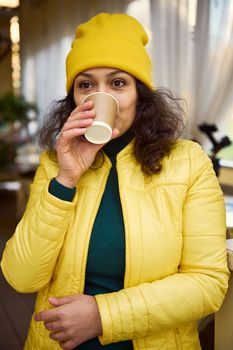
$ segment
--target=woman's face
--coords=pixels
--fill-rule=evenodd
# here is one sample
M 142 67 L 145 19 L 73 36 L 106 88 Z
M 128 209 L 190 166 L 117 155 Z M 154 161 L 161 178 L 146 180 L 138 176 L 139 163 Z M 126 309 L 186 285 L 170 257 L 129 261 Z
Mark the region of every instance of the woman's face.
M 136 111 L 137 96 L 136 85 L 136 81 L 134 77 L 127 73 L 123 71 L 117 69 L 109 68 L 92 68 L 94 69 L 89 69 L 79 74 L 76 78 L 74 84 L 74 100 L 77 105 L 81 104 L 84 98 L 91 93 L 100 91 L 108 93 L 114 96 L 118 100 L 119 104 L 119 110 L 116 117 L 115 127 L 120 131 L 119 136 L 128 130 L 131 126 L 135 117 Z

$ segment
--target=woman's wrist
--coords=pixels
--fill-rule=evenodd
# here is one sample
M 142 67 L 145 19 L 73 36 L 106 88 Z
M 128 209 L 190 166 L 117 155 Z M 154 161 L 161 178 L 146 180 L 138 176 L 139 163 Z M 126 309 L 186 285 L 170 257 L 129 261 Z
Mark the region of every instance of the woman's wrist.
M 73 188 L 77 185 L 76 184 L 74 180 L 72 179 L 68 179 L 70 178 L 60 175 L 59 175 L 56 178 L 55 177 L 56 181 L 62 185 L 72 189 Z

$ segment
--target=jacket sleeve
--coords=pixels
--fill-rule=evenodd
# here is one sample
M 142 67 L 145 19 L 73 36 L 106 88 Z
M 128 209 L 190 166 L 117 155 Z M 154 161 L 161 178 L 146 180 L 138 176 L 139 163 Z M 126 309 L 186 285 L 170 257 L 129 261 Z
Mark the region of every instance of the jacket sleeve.
M 105 344 L 139 337 L 140 338 L 171 328 L 199 319 L 218 310 L 221 305 L 227 290 L 229 272 L 227 267 L 226 252 L 226 238 L 225 211 L 223 197 L 210 160 L 197 144 L 192 143 L 190 150 L 190 183 L 183 206 L 183 244 L 180 265 L 177 273 L 154 282 L 140 284 L 114 293 L 97 295 L 96 298 L 100 312 L 103 330 L 103 334 L 100 338 L 101 343 Z
M 52 176 L 56 176 L 57 168 L 52 165 L 46 153 L 42 153 L 41 161 L 30 189 L 30 195 L 25 212 L 21 220 L 17 226 L 14 234 L 6 244 L 1 263 L 1 267 L 4 275 L 9 284 L 18 291 L 25 293 L 35 292 L 39 290 L 49 283 L 61 248 L 62 247 L 68 223 L 74 207 L 74 203 L 60 200 L 48 192 L 48 187 Z

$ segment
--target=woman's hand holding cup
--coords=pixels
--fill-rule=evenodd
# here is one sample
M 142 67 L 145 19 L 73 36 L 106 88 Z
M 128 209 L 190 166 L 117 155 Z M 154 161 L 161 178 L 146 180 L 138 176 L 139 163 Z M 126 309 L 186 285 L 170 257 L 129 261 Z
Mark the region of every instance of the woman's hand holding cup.
M 89 142 L 84 136 L 89 127 L 91 126 L 96 115 L 94 108 L 94 102 L 90 100 L 78 106 L 74 109 L 63 126 L 56 141 L 56 148 L 59 167 L 59 173 L 56 178 L 58 182 L 73 189 L 81 177 L 88 169 L 92 164 L 98 151 L 102 148 L 104 144 L 97 144 Z M 113 128 L 112 134 L 112 138 L 116 137 L 119 133 L 119 130 Z

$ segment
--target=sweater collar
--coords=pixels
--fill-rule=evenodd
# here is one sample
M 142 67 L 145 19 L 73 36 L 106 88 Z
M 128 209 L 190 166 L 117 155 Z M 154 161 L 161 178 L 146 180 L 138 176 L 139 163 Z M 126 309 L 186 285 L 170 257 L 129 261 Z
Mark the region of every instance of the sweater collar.
M 130 129 L 127 131 L 119 137 L 108 142 L 103 148 L 104 151 L 110 159 L 112 159 L 116 158 L 117 154 L 127 146 L 133 138 L 132 130 Z

